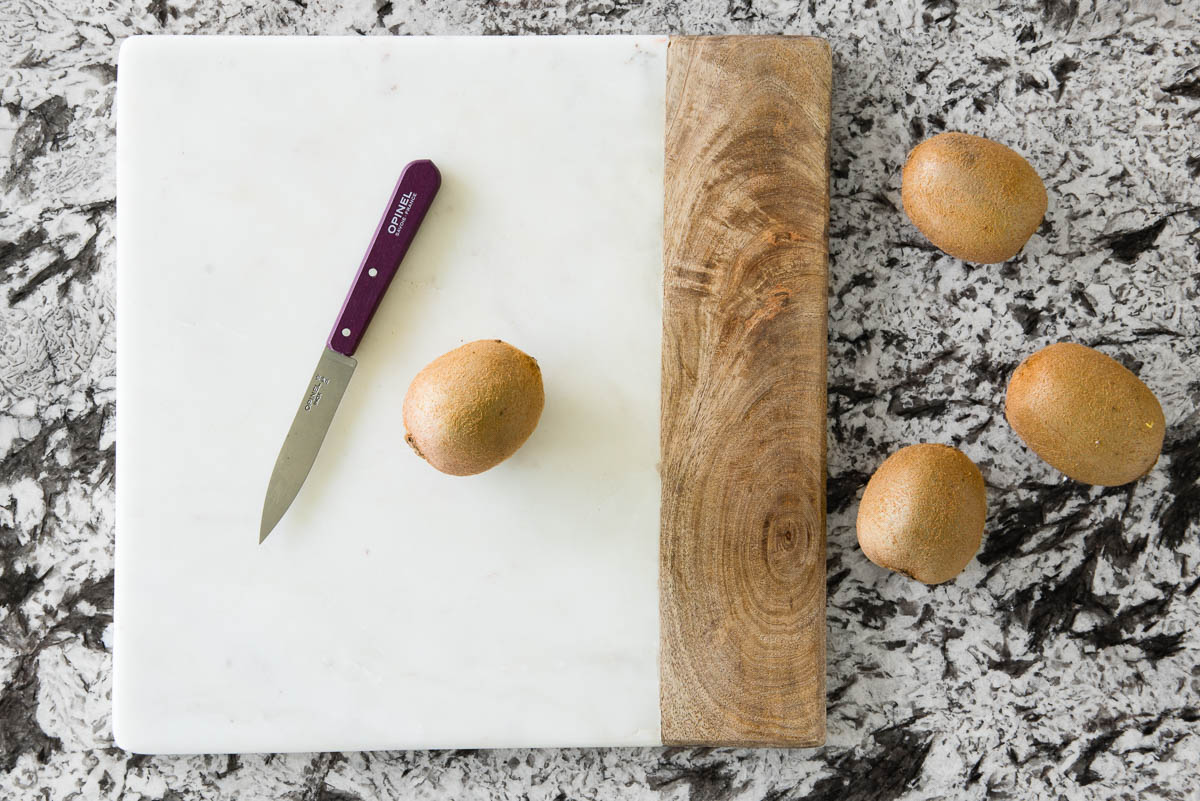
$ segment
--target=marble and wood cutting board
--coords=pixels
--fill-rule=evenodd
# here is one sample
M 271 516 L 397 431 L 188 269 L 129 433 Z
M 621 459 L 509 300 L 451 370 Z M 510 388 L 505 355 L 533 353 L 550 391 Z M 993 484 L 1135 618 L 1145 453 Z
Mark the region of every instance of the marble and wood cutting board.
M 118 444 L 114 726 L 118 744 L 139 753 L 668 744 L 809 746 L 824 740 L 825 391 L 830 51 L 822 40 L 783 37 L 317 38 L 133 38 L 122 49 L 118 80 Z M 256 543 L 263 490 L 297 399 L 396 176 L 414 158 L 431 158 L 443 172 L 443 187 L 357 356 L 360 364 L 305 488 L 267 543 Z M 502 338 L 536 356 L 544 373 L 547 406 L 536 433 L 514 458 L 476 478 L 442 476 L 405 447 L 400 405 L 410 378 L 435 356 L 477 338 Z

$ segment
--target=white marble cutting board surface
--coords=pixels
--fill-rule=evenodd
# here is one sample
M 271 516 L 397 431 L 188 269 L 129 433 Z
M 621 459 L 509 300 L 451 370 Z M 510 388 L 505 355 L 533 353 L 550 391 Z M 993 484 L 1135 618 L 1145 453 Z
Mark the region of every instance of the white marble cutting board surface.
M 118 476 L 114 724 L 118 744 L 141 753 L 652 744 L 658 742 L 658 441 L 665 38 L 155 38 L 131 39 L 121 50 L 118 96 Z M 259 514 L 273 461 L 346 290 L 402 166 L 414 158 L 432 158 L 444 174 L 441 192 L 356 355 L 360 364 L 304 490 L 265 545 L 257 545 Z M 473 479 L 443 476 L 404 445 L 400 403 L 411 377 L 435 356 L 477 338 L 502 338 L 536 356 L 545 374 L 546 410 L 530 442 L 506 463 Z

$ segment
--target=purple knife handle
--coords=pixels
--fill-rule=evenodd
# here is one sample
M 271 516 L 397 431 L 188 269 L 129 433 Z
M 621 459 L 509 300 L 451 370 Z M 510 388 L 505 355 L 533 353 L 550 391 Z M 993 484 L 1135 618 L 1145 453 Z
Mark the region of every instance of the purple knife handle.
M 353 355 L 425 216 L 440 186 L 441 178 L 437 167 L 430 160 L 418 160 L 409 163 L 403 170 L 386 210 L 377 228 L 340 311 L 327 343 L 330 349 L 345 356 Z

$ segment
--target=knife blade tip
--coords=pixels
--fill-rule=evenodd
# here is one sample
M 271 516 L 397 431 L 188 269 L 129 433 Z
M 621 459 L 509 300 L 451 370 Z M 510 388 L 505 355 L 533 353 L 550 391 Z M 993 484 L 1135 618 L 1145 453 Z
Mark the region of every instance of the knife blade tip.
M 277 521 L 269 521 L 265 513 L 260 525 L 260 530 L 258 542 L 261 545 L 273 530 Z

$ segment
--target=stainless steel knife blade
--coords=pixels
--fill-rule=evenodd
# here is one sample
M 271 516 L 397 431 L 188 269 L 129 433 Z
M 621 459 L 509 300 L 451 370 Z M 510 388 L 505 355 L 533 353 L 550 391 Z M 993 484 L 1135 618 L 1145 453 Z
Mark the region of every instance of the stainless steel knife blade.
M 306 479 L 313 465 L 335 413 L 357 365 L 356 360 L 326 348 L 322 354 L 276 460 L 265 497 L 260 526 L 259 542 L 264 541 L 290 506 Z
M 352 357 L 440 187 L 441 177 L 435 165 L 429 159 L 410 162 L 403 170 L 339 313 L 320 359 L 274 465 L 264 502 L 258 538 L 260 545 L 276 526 L 298 494 L 310 471 L 357 363 Z

